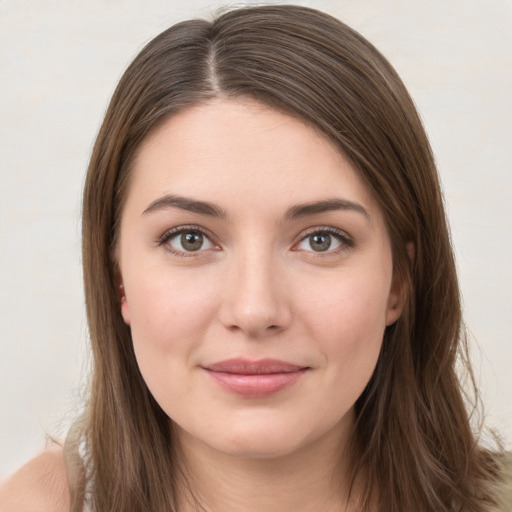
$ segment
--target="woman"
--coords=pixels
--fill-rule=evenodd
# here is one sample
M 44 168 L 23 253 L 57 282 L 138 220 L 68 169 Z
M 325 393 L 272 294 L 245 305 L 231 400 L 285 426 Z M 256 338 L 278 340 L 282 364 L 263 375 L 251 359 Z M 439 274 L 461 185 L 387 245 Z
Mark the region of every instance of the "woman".
M 466 357 L 456 274 L 439 184 L 429 144 L 411 99 L 390 64 L 362 37 L 330 16 L 302 7 L 274 6 L 237 9 L 210 22 L 193 20 L 175 25 L 151 41 L 128 68 L 115 91 L 92 155 L 84 191 L 83 258 L 86 300 L 94 364 L 87 410 L 68 437 L 63 454 L 57 449 L 35 460 L 10 485 L 34 488 L 32 498 L 42 491 L 50 510 L 140 511 L 318 511 L 477 511 L 508 510 L 502 496 L 501 457 L 478 446 L 455 365 Z

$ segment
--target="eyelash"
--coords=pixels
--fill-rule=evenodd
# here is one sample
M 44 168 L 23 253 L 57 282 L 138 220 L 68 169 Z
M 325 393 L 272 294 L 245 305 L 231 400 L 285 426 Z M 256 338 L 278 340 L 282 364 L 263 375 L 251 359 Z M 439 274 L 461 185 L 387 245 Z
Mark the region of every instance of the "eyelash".
M 312 235 L 321 235 L 326 234 L 334 237 L 340 242 L 341 246 L 333 250 L 321 251 L 306 251 L 315 255 L 315 257 L 323 257 L 339 253 L 355 247 L 354 240 L 344 232 L 335 228 L 326 226 L 311 228 L 299 239 L 299 244 Z M 196 225 L 184 225 L 166 231 L 158 240 L 157 246 L 162 246 L 175 237 L 184 233 L 190 233 L 195 232 L 203 235 L 214 244 L 212 235 L 206 230 Z M 166 250 L 179 257 L 190 257 L 197 256 L 196 251 L 177 251 L 167 244 Z M 203 252 L 200 249 L 197 253 Z
M 158 240 L 158 246 L 163 246 L 168 242 L 175 237 L 184 233 L 199 233 L 204 236 L 214 244 L 213 240 L 212 242 L 213 237 L 208 231 L 198 226 L 194 225 L 184 225 L 169 230 L 164 233 Z M 192 257 L 203 251 L 180 251 L 174 250 L 168 243 L 166 249 L 174 255 L 180 257 Z
M 336 255 L 342 252 L 355 247 L 355 241 L 345 232 L 332 227 L 324 226 L 310 228 L 301 238 L 299 244 L 313 235 L 324 235 L 326 234 L 332 236 L 340 242 L 340 247 L 333 250 L 321 251 L 306 251 L 312 253 L 316 257 L 325 257 L 331 255 Z

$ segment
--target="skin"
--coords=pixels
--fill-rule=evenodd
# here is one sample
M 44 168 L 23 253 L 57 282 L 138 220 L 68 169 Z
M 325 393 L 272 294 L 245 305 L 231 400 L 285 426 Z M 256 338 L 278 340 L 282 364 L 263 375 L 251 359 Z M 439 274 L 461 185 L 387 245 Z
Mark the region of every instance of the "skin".
M 7 480 L 0 483 L 0 511 L 5 512 L 31 512 L 35 511 L 42 512 L 69 512 L 71 503 L 67 478 L 66 469 L 62 448 L 58 446 L 52 446 L 23 466 Z
M 234 511 L 343 510 L 347 497 L 342 456 L 354 424 L 353 405 L 369 381 L 377 360 L 385 328 L 399 317 L 403 301 L 400 285 L 393 276 L 391 246 L 381 210 L 346 157 L 322 134 L 304 123 L 252 101 L 216 100 L 193 107 L 167 120 L 144 141 L 137 154 L 122 216 L 117 256 L 119 276 L 124 292 L 121 307 L 123 318 L 131 328 L 136 357 L 143 376 L 154 397 L 172 421 L 193 488 L 210 510 Z M 222 360 L 241 357 L 252 360 L 272 358 L 308 368 L 294 385 L 265 397 L 245 397 L 221 387 L 203 367 Z M 171 196 L 211 203 L 224 215 L 193 211 L 161 199 Z M 296 206 L 335 199 L 351 206 L 290 216 Z M 183 246 L 182 233 L 168 231 L 183 228 L 195 243 Z M 193 510 L 185 495 L 182 510 Z
M 385 328 L 400 316 L 404 295 L 393 273 L 391 248 L 382 213 L 349 161 L 321 133 L 297 120 L 253 102 L 216 100 L 185 111 L 167 121 L 150 135 L 139 149 L 121 222 L 121 235 L 117 253 L 119 281 L 122 289 L 121 314 L 131 329 L 138 364 L 152 394 L 170 418 L 193 491 L 208 512 L 279 512 L 358 511 L 357 486 L 348 500 L 345 451 L 354 423 L 353 405 L 370 378 L 377 360 Z M 53 447 L 29 462 L 0 487 L 1 511 L 46 510 L 54 512 L 69 510 L 70 500 L 62 448 Z M 222 389 L 203 367 L 235 356 L 254 360 L 274 358 L 308 368 L 294 385 L 265 397 L 246 397 Z M 172 206 L 161 199 L 170 195 L 212 203 L 224 216 L 187 211 L 182 200 Z M 196 252 L 182 245 L 181 235 L 164 236 L 169 230 L 185 226 L 192 235 L 200 228 L 206 233 Z M 334 199 L 343 200 L 344 208 L 303 209 L 300 216 L 289 215 L 296 207 Z M 180 512 L 197 511 L 192 497 L 182 490 Z

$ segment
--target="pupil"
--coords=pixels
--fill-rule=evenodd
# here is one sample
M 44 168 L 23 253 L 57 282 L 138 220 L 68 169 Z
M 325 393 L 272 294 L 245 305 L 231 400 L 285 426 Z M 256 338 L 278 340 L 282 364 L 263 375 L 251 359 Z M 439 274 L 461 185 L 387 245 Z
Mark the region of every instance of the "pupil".
M 184 249 L 191 251 L 196 251 L 200 249 L 203 243 L 203 235 L 199 233 L 186 233 L 181 235 L 181 243 Z
M 317 234 L 310 237 L 310 245 L 313 250 L 319 252 L 328 250 L 331 244 L 331 239 L 330 235 L 322 234 Z

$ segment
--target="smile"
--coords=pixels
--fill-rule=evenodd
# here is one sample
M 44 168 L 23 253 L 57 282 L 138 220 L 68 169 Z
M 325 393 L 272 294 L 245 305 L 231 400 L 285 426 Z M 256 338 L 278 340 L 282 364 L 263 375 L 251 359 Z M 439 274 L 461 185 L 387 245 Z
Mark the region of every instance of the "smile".
M 251 361 L 243 359 L 232 359 L 209 365 L 203 368 L 215 382 L 227 391 L 249 398 L 260 398 L 269 396 L 293 385 L 305 374 L 309 367 L 304 367 L 281 361 L 269 359 L 257 361 Z

